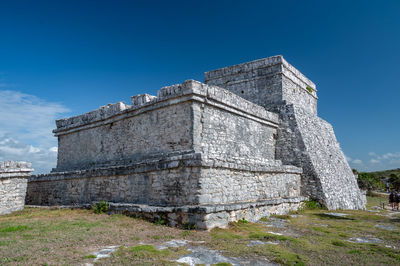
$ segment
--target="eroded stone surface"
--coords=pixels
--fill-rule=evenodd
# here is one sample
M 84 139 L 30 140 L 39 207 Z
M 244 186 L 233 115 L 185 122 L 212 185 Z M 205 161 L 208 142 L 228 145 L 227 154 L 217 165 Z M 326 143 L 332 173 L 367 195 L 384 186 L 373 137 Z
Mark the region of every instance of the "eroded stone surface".
M 317 92 L 315 84 L 308 79 L 292 66 L 281 56 L 276 56 L 219 69 L 205 73 L 205 83 L 220 86 L 246 99 L 280 115 L 280 124 L 276 146 L 276 156 L 285 164 L 295 165 L 303 168 L 302 185 L 302 193 L 322 202 L 330 209 L 364 209 L 366 202 L 365 195 L 360 192 L 356 180 L 335 136 L 332 126 L 317 116 Z
M 94 257 L 94 262 L 102 258 L 106 258 L 111 256 L 112 253 L 116 251 L 119 247 L 120 246 L 108 246 L 100 250 L 93 253 L 96 257 L 95 259 Z
M 286 228 L 287 226 L 288 221 L 284 219 L 270 217 L 270 218 L 267 219 L 269 220 L 268 222 L 262 221 L 258 221 L 258 223 L 261 223 L 268 227 L 282 228 Z
M 34 205 L 71 205 L 90 204 L 97 201 L 108 201 L 112 207 L 117 204 L 140 205 L 140 207 L 121 207 L 120 210 L 140 214 L 152 219 L 166 218 L 170 225 L 189 224 L 204 229 L 227 226 L 229 222 L 244 219 L 254 221 L 271 214 L 285 214 L 298 208 L 304 196 L 321 201 L 330 209 L 362 209 L 365 205 L 365 197 L 360 193 L 354 176 L 337 141 L 331 125 L 317 116 L 317 92 L 315 84 L 284 60 L 281 55 L 205 73 L 206 84 L 192 80 L 183 83 L 161 88 L 155 96 L 145 94 L 132 97 L 132 106 L 122 103 L 110 104 L 88 113 L 56 121 L 57 128 L 54 132 L 59 141 L 57 167 L 50 174 L 31 177 L 28 188 L 27 203 Z
M 166 242 L 161 245 L 155 247 L 158 248 L 156 249 L 162 250 L 166 249 L 170 247 L 178 247 L 185 246 L 189 243 L 188 242 L 187 240 L 173 240 Z
M 354 237 L 347 240 L 348 241 L 353 243 L 368 244 L 373 244 L 382 243 L 382 240 L 377 238 L 364 238 L 358 237 Z
M 397 231 L 398 229 L 399 228 L 391 225 L 383 224 L 376 224 L 375 227 L 376 227 L 387 230 L 392 231 Z
M 248 244 L 246 245 L 248 246 L 252 246 L 265 245 L 267 244 L 276 245 L 280 244 L 278 242 L 266 241 L 266 242 L 258 240 L 250 240 Z
M 175 262 L 181 263 L 185 263 L 191 266 L 194 266 L 200 264 L 210 265 L 220 263 L 230 263 L 233 265 L 255 265 L 259 266 L 264 265 L 277 265 L 265 259 L 263 260 L 259 260 L 252 258 L 234 258 L 222 256 L 220 252 L 203 247 L 192 247 L 187 249 L 192 252 L 187 255 L 181 257 Z
M 6 161 L 8 162 L 0 162 L 0 215 L 5 214 L 24 209 L 28 178 L 33 170 L 30 163 L 22 162 Z
M 327 212 L 329 213 L 324 213 L 325 215 L 337 217 L 345 217 L 349 215 L 350 214 L 343 213 L 331 212 Z

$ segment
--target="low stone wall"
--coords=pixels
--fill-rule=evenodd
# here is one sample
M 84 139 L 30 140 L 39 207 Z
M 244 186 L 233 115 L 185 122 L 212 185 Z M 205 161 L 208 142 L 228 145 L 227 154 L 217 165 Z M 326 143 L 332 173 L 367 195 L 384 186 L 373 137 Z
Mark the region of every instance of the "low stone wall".
M 240 203 L 226 204 L 198 205 L 174 207 L 158 207 L 143 205 L 127 204 L 109 203 L 110 212 L 115 213 L 120 213 L 137 217 L 141 217 L 149 220 L 156 221 L 163 220 L 170 226 L 178 226 L 182 227 L 209 230 L 216 227 L 225 228 L 229 223 L 244 219 L 251 222 L 255 222 L 264 217 L 268 217 L 273 214 L 282 215 L 292 211 L 298 210 L 302 202 L 307 198 L 300 197 L 291 197 L 265 200 L 261 201 Z
M 225 226 L 230 222 L 244 218 L 250 221 L 254 221 L 260 218 L 274 213 L 283 214 L 291 210 L 297 209 L 302 199 L 300 195 L 300 183 L 301 169 L 293 166 L 283 166 L 277 163 L 271 165 L 215 161 L 202 158 L 202 154 L 186 154 L 159 160 L 149 161 L 122 166 L 106 167 L 80 171 L 61 172 L 42 175 L 32 176 L 29 180 L 26 202 L 30 205 L 46 205 L 50 206 L 59 205 L 82 206 L 90 207 L 94 202 L 105 201 L 110 202 L 112 211 L 121 212 L 150 219 L 166 219 L 171 226 L 189 224 L 201 229 L 208 229 L 218 226 Z
M 106 201 L 120 203 L 146 204 L 156 206 L 175 206 L 205 204 L 220 204 L 256 201 L 282 197 L 296 197 L 300 195 L 300 179 L 301 169 L 296 167 L 277 165 L 272 166 L 215 162 L 202 159 L 201 154 L 186 154 L 186 155 L 171 157 L 167 159 L 149 161 L 122 166 L 107 167 L 78 171 L 62 172 L 33 176 L 29 180 L 26 203 L 33 205 L 60 205 L 89 204 L 95 201 Z
M 28 178 L 33 170 L 30 163 L 22 162 L 17 162 L 9 161 L 7 162 L 0 162 L 0 215 L 11 213 L 11 212 L 21 210 L 24 208 L 26 191 L 27 189 L 27 182 Z

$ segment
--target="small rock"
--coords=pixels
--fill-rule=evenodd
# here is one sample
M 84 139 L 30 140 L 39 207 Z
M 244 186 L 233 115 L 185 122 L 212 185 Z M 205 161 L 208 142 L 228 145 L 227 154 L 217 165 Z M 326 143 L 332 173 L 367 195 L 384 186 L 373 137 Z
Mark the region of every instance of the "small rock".
M 346 241 L 354 243 L 369 244 L 373 244 L 382 243 L 382 240 L 377 238 L 362 238 L 354 237 L 349 239 Z
M 99 251 L 92 253 L 97 257 L 93 260 L 96 261 L 102 258 L 110 257 L 111 255 L 111 253 L 115 252 L 119 246 L 109 246 Z
M 266 244 L 262 241 L 258 240 L 252 240 L 246 245 L 249 246 L 254 246 L 263 245 Z
M 325 224 L 312 223 L 310 224 L 316 226 L 321 227 L 329 227 L 327 226 L 329 225 Z
M 275 235 L 277 235 L 282 236 L 283 234 L 275 232 L 269 231 L 268 233 Z
M 276 218 L 269 218 L 269 222 L 258 221 L 258 223 L 266 224 L 265 225 L 265 226 L 270 227 L 281 228 L 285 228 L 287 225 L 287 220 Z
M 253 246 L 264 245 L 269 244 L 273 245 L 277 245 L 280 243 L 268 241 L 264 242 L 259 240 L 252 240 L 246 245 L 249 246 Z
M 350 214 L 342 213 L 337 213 L 331 212 L 329 213 L 323 213 L 326 215 L 338 217 L 344 217 L 349 215 Z
M 387 230 L 392 231 L 396 231 L 396 228 L 394 226 L 381 224 L 376 224 L 375 227 L 376 227 Z
M 163 250 L 166 249 L 170 247 L 178 247 L 185 246 L 189 243 L 188 242 L 187 240 L 173 240 L 166 242 L 161 245 L 155 247 L 159 250 Z
M 179 263 L 184 263 L 195 266 L 197 264 L 204 264 L 208 265 L 215 264 L 223 262 L 228 262 L 233 264 L 229 259 L 221 255 L 218 251 L 212 250 L 202 247 L 195 247 L 187 249 L 193 253 L 184 256 L 175 261 Z

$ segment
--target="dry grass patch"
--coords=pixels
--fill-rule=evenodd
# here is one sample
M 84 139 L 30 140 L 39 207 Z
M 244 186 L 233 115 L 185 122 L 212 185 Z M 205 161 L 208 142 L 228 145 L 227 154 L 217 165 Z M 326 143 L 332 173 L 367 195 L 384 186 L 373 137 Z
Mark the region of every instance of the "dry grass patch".
M 152 223 L 122 215 L 95 214 L 89 210 L 74 210 L 66 209 L 56 210 L 27 208 L 23 211 L 0 217 L 0 263 L 41 265 L 46 264 L 75 264 L 94 261 L 88 255 L 107 246 L 132 246 L 137 245 L 141 242 L 152 244 L 159 244 L 168 240 L 186 238 L 192 240 L 200 240 L 207 239 L 207 233 L 191 231 L 189 234 L 179 229 L 156 225 Z

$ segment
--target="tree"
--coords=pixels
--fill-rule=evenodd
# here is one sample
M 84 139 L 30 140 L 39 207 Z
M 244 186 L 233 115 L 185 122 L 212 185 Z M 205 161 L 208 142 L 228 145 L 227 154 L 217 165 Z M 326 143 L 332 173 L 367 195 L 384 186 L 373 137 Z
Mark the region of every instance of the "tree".
M 392 188 L 398 191 L 400 190 L 400 177 L 395 174 L 391 173 L 393 174 L 390 174 L 389 181 L 391 185 Z
M 357 181 L 360 188 L 361 189 L 365 189 L 371 191 L 371 190 L 382 189 L 384 188 L 384 185 L 382 181 L 374 175 L 370 173 L 368 173 L 362 172 L 364 173 L 360 173 L 359 172 Z

